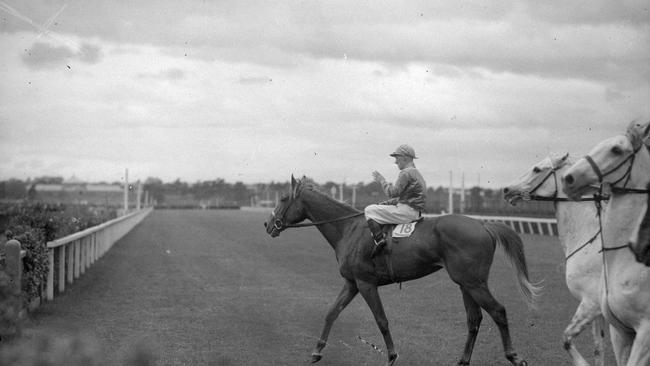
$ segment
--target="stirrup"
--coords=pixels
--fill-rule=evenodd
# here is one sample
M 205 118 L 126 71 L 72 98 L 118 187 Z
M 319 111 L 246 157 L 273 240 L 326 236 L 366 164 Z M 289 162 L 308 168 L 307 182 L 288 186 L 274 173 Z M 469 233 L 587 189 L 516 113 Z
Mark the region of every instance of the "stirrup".
M 374 246 L 371 254 L 371 258 L 375 258 L 377 255 L 381 253 L 384 248 L 387 244 L 387 242 L 385 236 L 382 237 L 382 238 L 378 240 L 373 238 L 373 239 L 375 246 Z

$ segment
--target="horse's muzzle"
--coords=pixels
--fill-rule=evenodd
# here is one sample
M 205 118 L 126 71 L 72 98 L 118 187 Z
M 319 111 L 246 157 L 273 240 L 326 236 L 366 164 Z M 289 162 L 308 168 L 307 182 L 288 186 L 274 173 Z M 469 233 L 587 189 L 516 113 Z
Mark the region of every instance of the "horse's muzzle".
M 272 237 L 274 238 L 278 236 L 279 236 L 280 232 L 277 227 L 276 225 L 269 225 L 268 222 L 264 222 L 264 227 L 266 228 L 266 232 Z

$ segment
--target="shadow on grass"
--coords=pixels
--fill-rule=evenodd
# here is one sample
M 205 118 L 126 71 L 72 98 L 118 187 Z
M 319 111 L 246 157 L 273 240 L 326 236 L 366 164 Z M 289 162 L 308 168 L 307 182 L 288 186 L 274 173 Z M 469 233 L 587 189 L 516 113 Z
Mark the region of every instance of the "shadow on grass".
M 94 337 L 86 335 L 81 335 L 70 337 L 47 334 L 40 334 L 32 338 L 18 337 L 0 344 L 0 365 L 29 366 L 108 366 L 102 359 L 101 347 Z M 151 366 L 156 365 L 156 358 L 151 349 L 144 341 L 134 344 L 121 364 L 125 366 Z

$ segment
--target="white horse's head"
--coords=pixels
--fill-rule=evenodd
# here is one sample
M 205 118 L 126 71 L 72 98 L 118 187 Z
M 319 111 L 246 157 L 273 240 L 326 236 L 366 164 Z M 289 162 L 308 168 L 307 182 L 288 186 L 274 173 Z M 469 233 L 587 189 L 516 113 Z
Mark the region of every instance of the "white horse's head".
M 560 155 L 556 155 L 552 154 L 535 164 L 514 181 L 507 186 L 503 188 L 504 198 L 511 204 L 515 204 L 521 200 L 530 200 L 536 197 L 551 198 L 557 198 L 561 191 L 561 182 L 559 178 L 564 170 L 572 163 L 568 153 Z
M 630 180 L 640 178 L 642 182 L 647 177 L 636 177 L 631 174 L 638 153 L 642 154 L 647 157 L 648 151 L 644 146 L 650 132 L 650 121 L 646 122 L 632 121 L 625 134 L 612 137 L 600 142 L 583 158 L 579 159 L 575 164 L 564 173 L 562 178 L 565 193 L 572 198 L 577 198 L 584 194 L 599 188 L 602 183 L 607 183 L 613 186 L 617 185 L 624 187 Z M 648 164 L 644 160 L 643 164 Z

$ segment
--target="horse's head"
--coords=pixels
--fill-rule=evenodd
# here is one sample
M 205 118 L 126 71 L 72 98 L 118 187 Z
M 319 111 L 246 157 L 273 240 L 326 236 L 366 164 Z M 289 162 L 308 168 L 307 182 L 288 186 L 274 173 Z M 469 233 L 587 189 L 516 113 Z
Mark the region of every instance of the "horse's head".
M 264 224 L 267 232 L 272 237 L 276 237 L 288 226 L 302 221 L 306 219 L 306 214 L 302 200 L 300 198 L 300 194 L 303 187 L 303 182 L 300 180 L 296 180 L 292 174 L 291 181 L 291 192 L 283 196 L 278 204 Z
M 638 262 L 644 263 L 646 266 L 650 266 L 650 195 L 649 193 L 648 198 L 645 202 L 645 208 L 639 218 L 639 220 L 630 239 L 629 245 Z M 650 192 L 650 183 L 647 188 Z
M 570 164 L 569 153 L 562 155 L 550 155 L 534 165 L 513 182 L 509 185 L 503 188 L 504 197 L 510 204 L 515 205 L 518 201 L 534 199 L 536 197 L 557 198 L 560 188 L 557 174 Z
M 650 122 L 641 122 L 633 121 L 628 127 L 626 134 L 612 137 L 598 143 L 585 157 L 580 159 L 563 174 L 564 191 L 570 197 L 575 199 L 588 192 L 599 188 L 600 184 L 607 183 L 613 186 L 621 182 L 624 186 L 630 178 L 636 154 L 642 149 L 650 131 Z

